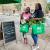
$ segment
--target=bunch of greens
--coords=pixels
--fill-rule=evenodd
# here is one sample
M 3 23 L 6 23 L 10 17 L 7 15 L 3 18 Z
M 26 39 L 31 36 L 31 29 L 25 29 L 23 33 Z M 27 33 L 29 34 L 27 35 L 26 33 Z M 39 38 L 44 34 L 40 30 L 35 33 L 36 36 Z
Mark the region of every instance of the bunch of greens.
M 32 19 L 29 20 L 29 25 L 32 25 L 36 23 L 36 21 Z

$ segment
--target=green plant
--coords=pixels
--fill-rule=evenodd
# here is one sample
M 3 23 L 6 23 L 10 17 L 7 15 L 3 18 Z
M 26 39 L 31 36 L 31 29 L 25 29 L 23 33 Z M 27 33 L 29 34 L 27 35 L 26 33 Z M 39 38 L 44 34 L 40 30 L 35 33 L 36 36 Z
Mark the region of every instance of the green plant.
M 45 10 L 47 14 L 50 9 L 50 3 L 47 3 Z
M 47 13 L 48 13 L 49 9 L 47 5 L 45 10 L 46 12 Z
M 21 3 L 17 3 L 19 4 L 15 4 L 16 7 L 19 12 L 21 9 Z
M 50 3 L 47 4 L 47 5 L 50 11 Z
M 31 19 L 30 18 L 29 25 L 35 24 L 37 22 L 35 20 Z

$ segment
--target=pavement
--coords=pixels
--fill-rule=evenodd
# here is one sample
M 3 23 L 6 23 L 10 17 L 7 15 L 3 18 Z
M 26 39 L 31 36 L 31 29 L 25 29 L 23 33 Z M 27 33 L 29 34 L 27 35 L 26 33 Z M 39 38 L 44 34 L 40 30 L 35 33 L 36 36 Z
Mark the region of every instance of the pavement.
M 28 40 L 28 44 L 27 45 L 23 43 L 23 39 L 16 41 L 18 42 L 14 41 L 13 41 L 7 44 L 4 45 L 6 46 L 0 46 L 0 50 L 32 50 L 33 41 L 31 36 L 29 35 L 27 36 Z M 43 35 L 41 36 L 39 36 L 39 40 L 38 40 L 40 48 L 36 50 L 50 50 L 50 44 L 49 40 L 45 39 L 46 38 L 42 39 Z

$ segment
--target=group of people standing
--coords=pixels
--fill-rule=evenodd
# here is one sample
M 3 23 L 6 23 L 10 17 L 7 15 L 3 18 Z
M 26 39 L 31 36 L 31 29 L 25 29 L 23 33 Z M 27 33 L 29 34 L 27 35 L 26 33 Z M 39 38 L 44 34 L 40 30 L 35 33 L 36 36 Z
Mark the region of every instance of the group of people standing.
M 25 10 L 25 12 L 22 12 L 20 20 L 20 24 L 25 21 L 27 23 L 29 23 L 29 21 L 31 18 L 35 18 L 34 21 L 35 19 L 37 23 L 39 21 L 37 20 L 42 20 L 44 16 L 44 14 L 42 10 L 42 7 L 40 3 L 36 3 L 34 12 L 32 14 L 30 11 L 30 7 L 27 7 Z M 34 41 L 33 47 L 34 46 L 38 46 L 38 35 L 37 34 L 33 34 L 33 31 L 31 35 Z M 28 44 L 28 40 L 27 39 L 26 34 L 23 33 L 24 43 L 24 44 Z M 22 22 L 22 20 L 23 20 L 23 21 Z

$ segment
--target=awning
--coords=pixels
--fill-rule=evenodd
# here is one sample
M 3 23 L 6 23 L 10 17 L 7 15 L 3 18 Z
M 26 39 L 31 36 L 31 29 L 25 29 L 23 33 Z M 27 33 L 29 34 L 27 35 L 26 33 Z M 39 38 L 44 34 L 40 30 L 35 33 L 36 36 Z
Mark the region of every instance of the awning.
M 0 4 L 4 4 L 15 3 L 21 3 L 21 0 L 0 0 Z

